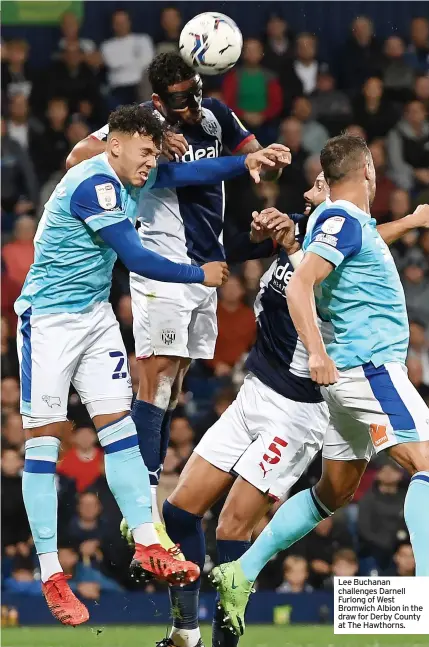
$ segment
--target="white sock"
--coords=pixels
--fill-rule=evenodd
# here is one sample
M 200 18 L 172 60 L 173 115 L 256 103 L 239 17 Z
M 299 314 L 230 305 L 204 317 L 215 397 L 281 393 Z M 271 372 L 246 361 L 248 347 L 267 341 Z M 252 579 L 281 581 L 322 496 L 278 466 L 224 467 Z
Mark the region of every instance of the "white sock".
M 133 537 L 136 544 L 140 544 L 144 546 L 147 546 L 155 544 L 159 544 L 159 538 L 157 533 L 154 527 L 153 523 L 143 523 L 136 527 L 132 532 Z
M 47 581 L 53 574 L 58 573 L 63 571 L 58 558 L 58 552 L 50 552 L 38 555 L 41 572 L 41 579 L 43 583 Z
M 200 639 L 201 638 L 200 629 L 199 627 L 192 629 L 180 629 L 173 626 L 171 630 L 170 637 L 173 640 L 175 647 L 195 647 Z
M 157 498 L 157 485 L 152 485 L 150 486 L 151 492 L 151 499 L 152 513 L 152 517 L 153 523 L 163 523 L 160 513 Z

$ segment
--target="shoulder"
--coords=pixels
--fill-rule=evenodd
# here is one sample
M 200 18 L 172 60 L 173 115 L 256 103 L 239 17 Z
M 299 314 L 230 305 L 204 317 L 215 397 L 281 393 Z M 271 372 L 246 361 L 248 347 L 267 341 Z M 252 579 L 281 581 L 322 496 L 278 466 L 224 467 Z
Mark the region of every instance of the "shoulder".
M 206 109 L 211 111 L 215 117 L 221 120 L 231 114 L 231 110 L 224 103 L 217 99 L 213 98 L 208 98 L 203 100 L 202 107 Z
M 113 176 L 107 173 L 99 172 L 94 172 L 91 176 L 82 178 L 76 185 L 71 197 L 71 201 L 86 202 L 92 202 L 96 201 L 102 209 L 107 210 L 117 207 L 120 200 L 120 193 L 121 189 L 119 181 Z
M 314 228 L 321 228 L 324 233 L 331 234 L 339 233 L 345 225 L 348 229 L 353 228 L 361 230 L 361 224 L 358 218 L 356 218 L 353 214 L 342 207 L 330 206 L 322 211 L 318 216 L 315 223 Z

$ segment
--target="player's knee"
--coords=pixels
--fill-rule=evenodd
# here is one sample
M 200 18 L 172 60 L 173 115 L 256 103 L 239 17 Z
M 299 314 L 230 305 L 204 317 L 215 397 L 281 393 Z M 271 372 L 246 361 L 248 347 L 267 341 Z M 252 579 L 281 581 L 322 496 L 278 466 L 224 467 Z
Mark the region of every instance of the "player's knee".
M 333 512 L 346 505 L 352 501 L 357 485 L 351 482 L 342 484 L 338 484 L 338 487 L 333 487 L 331 482 L 328 484 L 321 479 L 315 486 L 315 492 L 317 496 L 326 508 L 332 512 Z
M 429 441 L 424 441 L 420 442 L 399 444 L 393 447 L 388 450 L 391 457 L 405 469 L 408 471 L 411 476 L 420 471 L 429 471 Z
M 179 360 L 175 358 L 153 356 L 143 360 L 139 360 L 139 384 L 138 399 L 154 404 L 159 407 L 166 410 L 169 405 L 172 395 L 172 391 L 177 375 Z
M 245 514 L 235 507 L 233 508 L 229 506 L 221 512 L 216 531 L 216 538 L 220 540 L 244 540 L 242 541 L 249 540 L 251 536 L 253 528 L 249 516 Z

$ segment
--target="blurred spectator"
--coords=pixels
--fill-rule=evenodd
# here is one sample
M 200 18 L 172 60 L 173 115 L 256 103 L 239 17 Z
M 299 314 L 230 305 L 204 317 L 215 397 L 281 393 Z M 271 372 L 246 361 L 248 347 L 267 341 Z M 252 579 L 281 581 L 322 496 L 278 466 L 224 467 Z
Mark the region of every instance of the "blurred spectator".
M 408 311 L 411 317 L 415 317 L 427 322 L 429 321 L 429 282 L 427 278 L 427 274 L 429 269 L 428 262 L 425 258 L 422 251 L 416 248 L 408 252 L 406 258 L 406 266 L 403 271 L 402 279 L 407 305 Z
M 255 339 L 256 331 L 256 324 L 253 310 L 243 303 L 245 293 L 242 280 L 237 276 L 231 275 L 227 283 L 219 290 L 219 300 L 217 314 L 219 331 L 213 360 L 208 360 L 207 364 L 212 366 L 216 376 L 221 377 L 229 375 L 233 366 L 239 361 L 243 354 L 249 350 Z
M 34 209 L 37 203 L 38 190 L 36 178 L 32 162 L 25 150 L 15 141 L 11 139 L 7 132 L 6 124 L 3 118 L 1 120 L 1 164 L 2 168 L 1 181 L 1 204 L 3 209 L 9 213 L 13 212 L 17 215 L 25 214 Z
M 295 46 L 295 59 L 293 63 L 293 69 L 295 73 L 302 85 L 304 95 L 311 95 L 316 88 L 317 77 L 322 68 L 326 70 L 326 64 L 321 65 L 317 59 L 317 37 L 313 34 L 304 32 L 297 35 Z
M 413 100 L 407 104 L 402 119 L 390 132 L 387 139 L 388 160 L 392 178 L 397 185 L 406 190 L 411 190 L 415 188 L 429 186 L 429 124 L 423 104 L 419 101 Z
M 23 149 L 33 151 L 38 139 L 43 132 L 43 127 L 41 123 L 29 114 L 29 108 L 28 99 L 25 94 L 14 94 L 9 98 L 7 129 L 9 136 L 20 145 Z
M 390 570 L 386 572 L 386 575 L 396 576 L 411 577 L 415 576 L 415 563 L 413 551 L 411 544 L 407 543 L 401 543 L 396 550 L 393 557 L 394 566 Z
M 80 27 L 78 18 L 73 12 L 65 12 L 62 17 L 60 25 L 62 36 L 58 44 L 59 53 L 55 56 L 58 58 L 62 55 L 69 45 L 77 45 L 78 49 L 82 52 L 87 63 L 90 63 L 91 58 L 87 55 L 93 54 L 96 50 L 96 46 L 93 40 L 85 38 L 81 38 L 79 34 Z
M 167 450 L 166 458 L 165 459 L 159 481 L 159 486 L 157 489 L 157 497 L 159 509 L 162 509 L 163 504 L 174 490 L 178 482 L 180 470 L 182 466 L 182 461 L 176 452 L 170 445 Z
M 280 74 L 285 65 L 289 62 L 292 56 L 293 36 L 288 24 L 282 16 L 274 14 L 269 17 L 266 27 L 266 33 L 264 43 L 264 65 L 275 73 Z
M 408 356 L 406 364 L 408 372 L 408 376 L 410 381 L 414 386 L 420 395 L 424 398 L 428 398 L 429 394 L 429 388 L 424 384 L 423 379 L 423 367 L 422 362 L 420 358 L 415 356 Z
M 386 174 L 386 155 L 383 140 L 378 139 L 373 141 L 369 148 L 372 154 L 376 175 L 376 193 L 375 198 L 371 207 L 371 213 L 378 223 L 386 222 L 389 218 L 389 211 L 392 193 L 395 191 L 395 186 L 391 179 Z
M 302 126 L 302 148 L 309 154 L 319 154 L 324 146 L 329 136 L 327 129 L 320 123 L 313 118 L 313 105 L 307 97 L 302 96 L 295 98 L 292 108 L 292 116 L 299 120 Z
M 361 544 L 361 556 L 372 556 L 380 570 L 388 568 L 398 537 L 398 532 L 402 531 L 404 527 L 403 511 L 406 489 L 402 487 L 403 473 L 400 467 L 394 461 L 390 461 L 382 466 L 379 470 L 372 488 L 362 498 L 359 502 L 358 528 Z
M 357 124 L 351 124 L 345 129 L 346 134 L 352 135 L 356 137 L 360 137 L 366 141 L 367 140 L 367 136 L 366 132 L 363 128 L 363 127 Z
M 264 271 L 262 263 L 258 258 L 253 260 L 249 260 L 244 263 L 242 267 L 243 280 L 244 280 L 246 292 L 246 303 L 251 307 L 253 306 L 256 297 L 260 289 L 260 281 Z
M 87 599 L 98 600 L 102 592 L 119 592 L 123 590 L 115 581 L 107 577 L 95 568 L 87 564 L 83 564 L 79 559 L 78 553 L 70 547 L 60 547 L 59 552 L 59 560 L 65 574 L 71 577 L 69 583 L 72 590 L 79 593 L 79 595 Z
M 114 37 L 105 41 L 101 45 L 101 53 L 106 67 L 110 94 L 110 108 L 113 109 L 122 104 L 132 103 L 138 100 L 138 88 L 144 72 L 148 67 L 154 55 L 153 43 L 150 35 L 133 33 L 129 15 L 126 11 L 118 10 L 112 15 L 112 26 Z
M 277 593 L 310 593 L 313 591 L 313 587 L 308 583 L 309 571 L 307 560 L 300 556 L 290 555 L 284 560 L 283 567 L 283 583 L 275 589 Z
M 13 557 L 18 548 L 18 544 L 22 542 L 27 543 L 30 537 L 30 531 L 27 517 L 23 501 L 22 490 L 22 480 L 23 458 L 16 450 L 3 448 L 1 454 L 1 510 L 2 532 L 2 553 L 5 549 L 7 555 Z
M 329 70 L 322 68 L 318 72 L 316 88 L 311 97 L 311 102 L 313 118 L 320 122 L 328 131 L 330 136 L 338 135 L 351 121 L 352 117 L 352 109 L 350 101 L 347 95 L 343 91 L 336 88 L 336 80 Z M 321 152 L 315 150 L 312 152 Z
M 23 215 L 16 219 L 13 234 L 13 240 L 4 245 L 2 252 L 3 259 L 9 276 L 16 284 L 22 287 L 26 277 L 34 258 L 34 246 L 33 241 L 36 230 L 36 225 L 34 219 L 29 216 Z
M 19 411 L 20 393 L 19 383 L 16 377 L 7 376 L 1 380 L 1 411 L 3 415 Z
M 69 145 L 65 133 L 65 129 L 68 116 L 68 105 L 65 99 L 58 97 L 54 97 L 48 101 L 45 120 L 46 126 L 43 136 L 39 139 L 37 144 L 31 152 L 40 184 L 42 185 L 48 181 L 52 174 L 59 171 L 64 165 L 64 161 L 69 151 Z M 49 155 L 44 154 L 46 150 L 50 151 Z M 41 199 L 41 204 L 44 205 L 45 201 Z
M 425 386 L 429 388 L 429 339 L 426 332 L 425 322 L 415 319 L 410 321 L 410 339 L 408 355 L 409 357 L 416 358 L 421 362 L 422 370 L 422 381 Z
M 303 142 L 303 127 L 301 122 L 295 117 L 289 117 L 282 122 L 280 128 L 280 142 L 284 144 L 290 148 L 292 155 L 292 160 L 290 165 L 284 169 L 279 181 L 280 186 L 287 185 L 288 192 L 287 199 L 288 209 L 293 212 L 300 212 L 299 206 L 302 202 L 302 196 L 307 187 L 304 174 L 304 167 L 308 154 L 304 149 Z
M 374 29 L 372 21 L 367 16 L 359 16 L 352 23 L 350 36 L 341 54 L 341 59 L 343 63 L 342 78 L 342 86 L 354 93 L 361 88 L 364 82 L 371 76 L 378 71 L 380 60 L 380 48 L 374 34 Z
M 416 77 L 414 84 L 414 92 L 415 98 L 423 104 L 425 108 L 427 114 L 429 114 L 429 75 L 420 75 Z
M 306 187 L 309 188 L 313 186 L 315 182 L 317 177 L 321 172 L 322 170 L 320 162 L 320 155 L 312 155 L 306 159 L 304 166 L 304 170 L 306 183 Z
M 208 408 L 202 417 L 194 424 L 195 434 L 196 445 L 199 442 L 207 430 L 217 422 L 221 416 L 232 403 L 235 399 L 236 395 L 236 391 L 231 387 L 227 387 L 220 390 L 216 393 L 212 407 Z
M 404 102 L 411 98 L 415 74 L 414 71 L 407 61 L 405 55 L 405 44 L 402 38 L 393 34 L 384 42 L 383 51 L 382 75 L 385 91 L 389 99 Z
M 192 453 L 194 446 L 194 432 L 187 418 L 183 416 L 176 416 L 172 418 L 170 434 L 170 443 L 174 450 L 176 455 L 180 460 L 183 467 Z
M 7 52 L 5 61 L 2 63 L 1 84 L 2 92 L 4 92 L 9 96 L 16 94 L 23 94 L 28 98 L 30 98 L 33 86 L 34 79 L 28 64 L 29 44 L 24 40 L 12 40 L 7 43 Z
M 68 126 L 66 130 L 66 136 L 68 143 L 70 149 L 74 147 L 78 142 L 87 137 L 90 133 L 89 129 L 86 123 L 77 115 L 75 117 Z
M 397 188 L 390 194 L 389 205 L 389 214 L 388 221 L 401 219 L 412 212 L 411 207 L 410 197 L 407 191 Z M 378 184 L 378 175 L 377 177 L 377 186 Z
M 79 105 L 82 100 L 88 100 L 93 104 L 95 112 L 99 115 L 101 100 L 99 82 L 89 65 L 85 62 L 83 54 L 78 42 L 65 43 L 63 56 L 61 60 L 54 63 L 51 67 L 49 74 L 50 74 L 48 99 L 54 97 L 62 97 L 67 100 L 70 111 L 73 113 L 79 111 Z
M 262 43 L 258 39 L 251 38 L 244 41 L 242 60 L 242 65 L 238 65 L 225 76 L 223 83 L 223 94 L 226 102 L 253 132 L 254 131 L 280 115 L 282 108 L 282 92 L 276 75 L 262 65 L 263 53 Z
M 156 55 L 163 53 L 174 52 L 178 52 L 178 47 L 182 24 L 182 17 L 179 8 L 174 6 L 168 6 L 162 9 L 160 17 L 160 24 L 162 33 L 156 44 L 155 51 Z
M 40 580 L 34 580 L 34 570 L 31 557 L 18 556 L 13 559 L 12 570 L 10 577 L 5 578 L 3 585 L 6 592 L 22 595 L 41 595 L 42 593 Z
M 418 72 L 421 72 L 427 74 L 429 71 L 429 20 L 424 17 L 416 17 L 411 21 L 410 38 L 411 42 L 407 52 L 407 60 L 412 67 Z
M 10 324 L 8 318 L 2 315 L 1 320 L 1 374 L 2 378 L 8 376 L 18 376 L 19 372 L 19 368 L 17 360 L 16 345 L 16 339 L 10 335 Z
M 95 431 L 89 427 L 81 427 L 74 432 L 73 441 L 73 447 L 67 451 L 57 466 L 57 472 L 75 480 L 77 491 L 82 492 L 88 488 L 101 474 L 101 466 L 103 459 L 103 454 L 101 449 L 97 444 L 97 437 Z
M 353 105 L 354 119 L 365 131 L 369 143 L 376 138 L 384 137 L 395 124 L 397 121 L 397 116 L 392 106 L 386 98 L 384 94 L 383 83 L 380 78 L 372 76 L 368 79 L 363 86 L 361 95 L 356 98 Z
M 131 298 L 129 294 L 126 294 L 121 296 L 118 302 L 116 310 L 116 314 L 119 321 L 121 332 L 127 352 L 134 352 L 135 342 L 134 344 L 133 329 L 133 315 L 132 311 Z
M 84 492 L 79 495 L 76 514 L 71 520 L 65 534 L 69 545 L 79 552 L 85 564 L 89 564 L 93 562 L 101 561 L 102 555 L 100 547 L 105 536 L 105 526 L 100 517 L 102 510 L 99 500 L 96 494 L 91 492 Z
M 341 548 L 333 555 L 332 566 L 332 575 L 323 581 L 323 588 L 329 590 L 333 590 L 334 586 L 334 577 L 353 577 L 357 575 L 359 570 L 359 563 L 355 551 L 349 548 Z

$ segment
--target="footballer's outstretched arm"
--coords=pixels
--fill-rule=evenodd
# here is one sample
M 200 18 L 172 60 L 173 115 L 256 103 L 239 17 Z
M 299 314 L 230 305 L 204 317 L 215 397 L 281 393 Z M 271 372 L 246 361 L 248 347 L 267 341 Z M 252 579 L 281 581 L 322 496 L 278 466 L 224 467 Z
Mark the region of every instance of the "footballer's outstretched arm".
M 102 153 L 106 150 L 106 141 L 101 140 L 93 135 L 89 135 L 84 139 L 77 143 L 69 154 L 66 160 L 66 166 L 67 170 L 81 162 Z
M 390 245 L 410 231 L 417 228 L 429 228 L 429 205 L 423 204 L 418 206 L 414 212 L 398 220 L 379 225 L 376 227 L 378 232 L 386 244 Z

